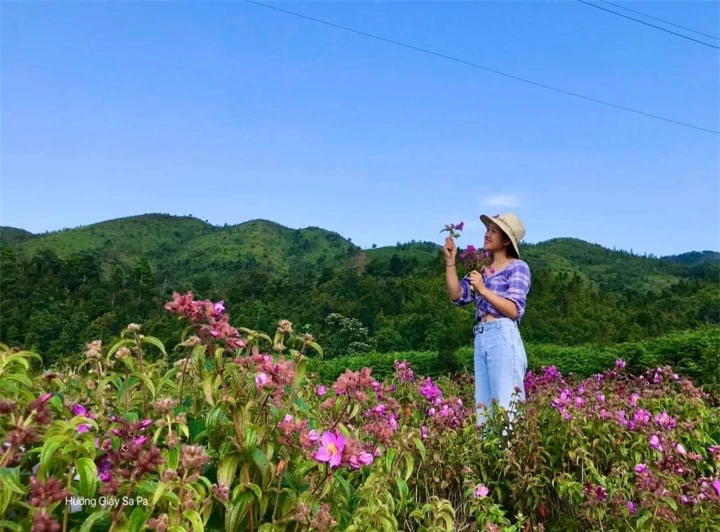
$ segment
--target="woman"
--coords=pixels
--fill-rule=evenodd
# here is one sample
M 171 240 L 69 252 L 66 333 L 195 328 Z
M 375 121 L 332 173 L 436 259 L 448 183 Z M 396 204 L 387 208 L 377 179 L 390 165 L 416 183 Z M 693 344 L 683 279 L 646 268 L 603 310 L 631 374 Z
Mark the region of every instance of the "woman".
M 490 218 L 484 215 L 480 217 L 487 229 L 483 248 L 492 253 L 493 259 L 492 265 L 481 272 L 473 271 L 459 282 L 456 267 L 457 246 L 451 236 L 446 239 L 444 250 L 446 258 L 446 282 L 449 295 L 454 304 L 462 306 L 475 301 L 477 323 L 473 331 L 475 335 L 474 348 L 475 396 L 478 426 L 483 424 L 485 417 L 478 405 L 483 403 L 492 413 L 492 400 L 496 399 L 499 405 L 508 410 L 512 419 L 511 404 L 518 388 L 520 401 L 525 399 L 524 378 L 527 367 L 527 356 L 517 327 L 525 311 L 526 298 L 531 282 L 530 268 L 520 259 L 519 242 L 525 237 L 525 229 L 519 218 L 510 212 Z

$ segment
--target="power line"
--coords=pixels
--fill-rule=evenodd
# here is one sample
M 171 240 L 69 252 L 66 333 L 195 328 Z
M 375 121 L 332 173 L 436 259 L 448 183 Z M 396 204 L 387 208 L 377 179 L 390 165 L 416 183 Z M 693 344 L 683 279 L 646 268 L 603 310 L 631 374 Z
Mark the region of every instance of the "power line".
M 720 47 L 704 42 L 682 34 L 660 27 L 626 15 L 616 12 L 586 1 L 584 0 L 577 0 L 578 2 L 619 16 L 660 30 L 683 38 L 715 49 L 720 49 Z
M 720 131 L 709 129 L 646 112 L 558 88 L 490 68 L 465 60 L 405 43 L 397 41 L 326 21 L 252 0 L 244 0 L 248 3 L 332 27 L 400 46 L 460 63 L 476 68 L 535 86 L 584 100 L 600 104 L 647 117 L 705 132 L 720 135 Z
M 595 0 L 607 4 L 638 14 L 651 19 L 659 21 L 672 26 L 680 28 L 693 33 L 717 40 L 720 40 L 720 37 L 715 36 L 703 33 L 681 25 L 679 25 L 663 19 L 649 15 L 645 13 L 638 11 L 604 0 Z

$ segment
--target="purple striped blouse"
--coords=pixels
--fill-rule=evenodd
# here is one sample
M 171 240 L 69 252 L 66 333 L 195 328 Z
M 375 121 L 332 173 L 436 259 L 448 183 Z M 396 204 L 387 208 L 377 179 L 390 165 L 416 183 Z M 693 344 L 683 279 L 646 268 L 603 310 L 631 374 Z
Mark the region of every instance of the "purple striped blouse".
M 516 322 L 520 321 L 525 312 L 526 300 L 531 284 L 531 275 L 529 267 L 524 261 L 517 259 L 502 270 L 493 274 L 483 271 L 483 278 L 487 288 L 498 295 L 514 302 L 517 308 L 517 315 Z M 460 299 L 452 301 L 455 305 L 463 306 L 475 301 L 476 305 L 476 319 L 479 321 L 488 313 L 497 318 L 507 317 L 502 314 L 485 299 L 476 292 L 472 293 L 469 278 L 464 277 L 460 282 L 462 294 Z

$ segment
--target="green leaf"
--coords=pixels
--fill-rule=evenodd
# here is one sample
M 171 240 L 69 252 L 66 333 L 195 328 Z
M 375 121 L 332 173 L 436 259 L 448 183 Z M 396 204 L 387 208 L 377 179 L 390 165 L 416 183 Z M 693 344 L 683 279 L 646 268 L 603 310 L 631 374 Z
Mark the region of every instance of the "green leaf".
M 226 505 L 225 522 L 225 530 L 240 530 L 240 523 L 243 519 L 247 510 L 248 505 L 254 498 L 252 494 L 246 493 L 242 493 L 230 503 Z
M 300 410 L 304 412 L 308 412 L 310 411 L 310 407 L 308 405 L 302 398 L 298 396 L 295 400 L 295 404 Z
M 149 336 L 145 336 L 142 340 L 143 343 L 148 343 L 157 347 L 165 357 L 167 357 L 167 353 L 164 344 L 158 339 L 154 337 Z
M 147 387 L 153 399 L 156 397 L 156 391 L 155 386 L 151 379 L 145 375 L 135 373 L 135 377 L 136 377 L 142 381 Z
M 18 524 L 10 521 L 6 521 L 2 520 L 4 521 L 0 521 L 0 530 L 10 530 L 19 532 L 23 532 L 23 531 L 22 527 Z
M 252 452 L 252 457 L 254 462 L 260 469 L 264 475 L 268 473 L 269 468 L 269 464 L 265 455 L 260 449 L 256 447 Z
M 112 513 L 108 510 L 101 510 L 96 512 L 92 512 L 89 517 L 86 518 L 79 530 L 79 532 L 91 532 L 93 525 L 100 521 L 104 518 L 110 518 Z
M 122 339 L 113 344 L 107 354 L 107 359 L 108 359 L 123 346 L 133 345 L 135 343 L 134 339 L 125 338 L 127 339 Z
M 398 488 L 400 495 L 400 499 L 402 503 L 406 502 L 408 500 L 409 492 L 409 488 L 405 480 L 400 478 L 396 478 L 396 484 Z
M 167 488 L 167 484 L 160 482 L 157 486 L 154 492 L 152 497 L 151 504 L 154 508 L 157 504 L 161 499 L 163 495 Z
M 168 468 L 175 471 L 177 470 L 179 462 L 179 456 L 180 450 L 177 446 L 176 448 L 168 451 Z
M 218 467 L 217 474 L 218 483 L 222 483 L 230 487 L 235 477 L 236 470 L 241 457 L 236 453 L 227 455 L 222 458 Z
M 308 363 L 308 359 L 302 356 L 296 364 L 295 371 L 295 377 L 293 387 L 294 389 L 298 389 L 302 382 L 305 377 Z
M 204 524 L 200 516 L 197 511 L 184 510 L 183 517 L 189 521 L 190 521 L 193 532 L 204 532 Z
M 55 456 L 56 451 L 62 446 L 68 443 L 68 437 L 63 435 L 57 435 L 49 438 L 44 442 L 40 455 L 40 467 L 39 471 L 41 475 L 46 474 L 51 461 L 52 460 L 57 461 L 58 456 Z
M 146 522 L 150 516 L 150 512 L 139 506 L 133 510 L 130 516 L 129 523 L 129 532 L 137 532 L 144 531 Z
M 210 374 L 205 377 L 203 384 L 203 390 L 205 398 L 207 402 L 211 406 L 215 406 L 214 392 L 216 385 L 219 381 L 220 377 L 215 374 Z
M 246 426 L 244 430 L 244 449 L 247 451 L 252 453 L 257 447 L 257 432 L 254 427 L 250 426 Z
M 651 517 L 651 513 L 646 513 L 643 515 L 637 520 L 636 525 L 636 529 L 640 529 L 645 522 Z
M 4 485 L 8 487 L 12 492 L 22 495 L 24 495 L 25 491 L 21 483 L 20 478 L 19 468 L 6 468 L 2 467 L 4 468 L 0 468 L 0 479 Z
M 76 462 L 76 469 L 80 478 L 80 494 L 85 497 L 92 498 L 95 494 L 97 488 L 98 476 L 96 464 L 90 459 L 86 457 L 81 457 Z
M 259 502 L 262 498 L 262 490 L 257 484 L 251 483 L 246 486 L 255 494 L 255 496 Z

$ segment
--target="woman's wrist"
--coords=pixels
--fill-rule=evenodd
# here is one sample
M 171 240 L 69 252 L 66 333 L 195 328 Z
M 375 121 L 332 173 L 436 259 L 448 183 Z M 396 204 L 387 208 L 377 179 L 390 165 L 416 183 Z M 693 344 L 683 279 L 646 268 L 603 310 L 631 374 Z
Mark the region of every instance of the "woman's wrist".
M 456 263 L 454 260 L 451 264 L 447 259 L 446 261 L 446 267 L 453 267 L 457 264 Z

